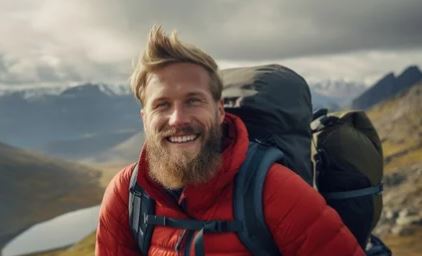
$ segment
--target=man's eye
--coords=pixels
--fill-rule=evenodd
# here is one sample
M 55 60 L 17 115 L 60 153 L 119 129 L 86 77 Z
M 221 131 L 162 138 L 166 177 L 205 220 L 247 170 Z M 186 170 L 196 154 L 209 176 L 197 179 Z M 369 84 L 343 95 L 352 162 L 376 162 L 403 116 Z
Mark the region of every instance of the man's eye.
M 199 98 L 191 98 L 189 99 L 188 100 L 188 104 L 193 105 L 199 104 L 201 101 Z
M 167 102 L 161 102 L 155 105 L 155 109 L 164 109 L 168 107 L 169 105 L 169 103 Z

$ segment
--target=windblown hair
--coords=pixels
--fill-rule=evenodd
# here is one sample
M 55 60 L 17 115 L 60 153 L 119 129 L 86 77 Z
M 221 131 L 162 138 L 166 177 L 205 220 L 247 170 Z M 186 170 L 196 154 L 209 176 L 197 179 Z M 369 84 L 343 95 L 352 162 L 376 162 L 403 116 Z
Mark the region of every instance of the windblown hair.
M 214 99 L 217 101 L 221 99 L 222 83 L 220 78 L 217 73 L 218 67 L 213 58 L 200 49 L 192 45 L 186 44 L 182 42 L 178 39 L 176 31 L 174 31 L 168 36 L 166 35 L 161 26 L 154 25 L 150 31 L 146 47 L 142 55 L 139 57 L 138 62 L 131 76 L 131 88 L 134 94 L 140 101 L 142 105 L 145 103 L 144 94 L 149 74 L 154 71 L 172 63 L 182 63 L 184 62 L 197 64 L 206 69 L 210 76 L 210 90 Z

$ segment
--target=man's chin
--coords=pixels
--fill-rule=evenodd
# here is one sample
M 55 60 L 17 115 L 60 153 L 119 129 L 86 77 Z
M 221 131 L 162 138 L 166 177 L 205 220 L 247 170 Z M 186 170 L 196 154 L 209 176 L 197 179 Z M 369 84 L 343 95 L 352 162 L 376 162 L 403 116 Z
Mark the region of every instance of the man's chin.
M 189 162 L 196 158 L 199 155 L 198 150 L 194 150 L 178 149 L 174 149 L 169 151 L 170 156 L 170 160 L 171 159 L 176 162 Z

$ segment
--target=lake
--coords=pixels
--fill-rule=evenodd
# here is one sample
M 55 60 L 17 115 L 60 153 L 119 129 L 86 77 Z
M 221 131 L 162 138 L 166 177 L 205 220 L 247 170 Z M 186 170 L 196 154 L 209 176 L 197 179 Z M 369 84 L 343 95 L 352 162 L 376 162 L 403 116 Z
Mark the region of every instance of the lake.
M 3 249 L 1 255 L 6 256 L 13 256 L 55 249 L 74 244 L 94 231 L 97 225 L 100 206 L 94 206 L 92 207 L 86 208 L 70 212 L 59 216 L 47 221 L 36 224 L 25 231 L 9 242 Z

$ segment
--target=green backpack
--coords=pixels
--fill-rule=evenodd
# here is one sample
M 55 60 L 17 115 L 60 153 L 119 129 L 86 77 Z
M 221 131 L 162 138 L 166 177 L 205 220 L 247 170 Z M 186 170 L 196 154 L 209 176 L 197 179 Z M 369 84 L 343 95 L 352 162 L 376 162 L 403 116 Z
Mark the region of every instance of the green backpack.
M 382 196 L 383 156 L 381 142 L 375 129 L 364 111 L 352 111 L 341 113 L 327 113 L 326 109 L 315 113 L 313 125 L 317 127 L 313 131 L 316 150 L 314 157 L 316 165 L 316 183 L 319 191 L 324 197 L 329 205 L 337 211 L 346 225 L 356 237 L 360 245 L 365 248 L 372 232 L 380 217 L 382 209 Z

